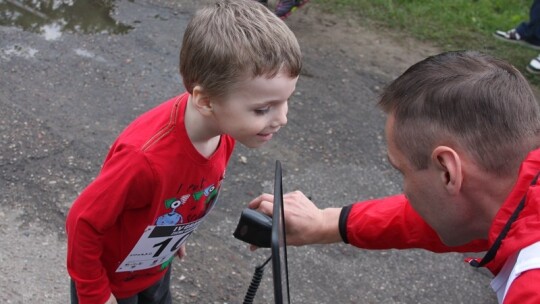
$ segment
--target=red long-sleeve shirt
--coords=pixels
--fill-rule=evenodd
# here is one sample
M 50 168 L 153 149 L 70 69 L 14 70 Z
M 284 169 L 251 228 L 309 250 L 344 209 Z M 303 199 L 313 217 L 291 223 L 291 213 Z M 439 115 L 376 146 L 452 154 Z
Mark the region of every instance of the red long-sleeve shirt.
M 154 225 L 173 225 L 189 223 L 202 218 L 214 203 L 225 173 L 226 166 L 234 148 L 234 139 L 224 134 L 215 153 L 208 159 L 199 154 L 189 139 L 184 124 L 184 114 L 189 94 L 185 93 L 168 101 L 145 113 L 131 123 L 119 136 L 109 151 L 99 175 L 80 195 L 73 204 L 67 217 L 66 226 L 68 238 L 67 259 L 67 268 L 76 285 L 80 303 L 104 303 L 112 293 L 118 298 L 125 298 L 133 295 L 152 285 L 163 277 L 168 264 L 137 271 L 115 272 L 134 247 L 147 227 Z

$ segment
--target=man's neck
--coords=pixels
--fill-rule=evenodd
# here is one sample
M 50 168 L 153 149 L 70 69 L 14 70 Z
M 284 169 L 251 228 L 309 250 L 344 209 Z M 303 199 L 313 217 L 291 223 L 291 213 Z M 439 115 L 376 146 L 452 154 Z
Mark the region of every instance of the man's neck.
M 517 174 L 512 176 L 505 177 L 497 176 L 483 172 L 468 177 L 470 178 L 467 189 L 467 196 L 468 201 L 474 204 L 474 208 L 476 212 L 476 224 L 479 231 L 487 236 L 494 219 L 511 192 L 517 180 Z

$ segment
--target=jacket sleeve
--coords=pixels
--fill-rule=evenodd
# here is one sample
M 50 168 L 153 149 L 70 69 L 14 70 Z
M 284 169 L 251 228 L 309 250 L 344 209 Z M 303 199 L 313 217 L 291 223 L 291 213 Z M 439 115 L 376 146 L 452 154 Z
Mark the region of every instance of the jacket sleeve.
M 503 302 L 505 304 L 511 304 L 515 303 L 526 304 L 540 303 L 540 289 L 538 286 L 538 282 L 540 282 L 540 269 L 533 269 L 535 270 L 530 270 L 523 273 L 513 281 L 509 289 L 508 290 Z
M 79 196 L 72 205 L 66 220 L 67 242 L 67 269 L 76 286 L 80 303 L 103 303 L 109 298 L 111 291 L 106 269 L 102 265 L 100 258 L 103 253 L 103 237 L 107 232 L 117 221 L 125 208 L 138 206 L 128 206 L 134 202 L 149 201 L 152 184 L 151 180 L 152 172 L 146 160 L 142 154 L 126 147 L 116 147 L 115 152 L 109 154 L 99 175 Z
M 358 247 L 368 249 L 395 249 L 420 248 L 435 252 L 477 252 L 487 250 L 488 246 L 487 240 L 478 240 L 461 246 L 451 247 L 444 245 L 436 233 L 413 209 L 404 195 L 396 195 L 383 198 L 356 203 L 346 207 L 341 212 L 339 224 L 340 233 L 344 241 Z

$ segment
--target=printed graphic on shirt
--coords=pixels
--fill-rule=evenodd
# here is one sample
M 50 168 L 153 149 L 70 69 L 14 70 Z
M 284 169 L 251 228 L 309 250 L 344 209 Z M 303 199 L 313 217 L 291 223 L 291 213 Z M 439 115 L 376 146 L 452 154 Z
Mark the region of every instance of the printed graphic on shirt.
M 218 198 L 219 188 L 219 182 L 217 186 L 213 184 L 203 189 L 192 194 L 185 194 L 178 197 L 169 198 L 164 201 L 164 205 L 169 211 L 156 219 L 155 224 L 147 227 L 135 246 L 117 269 L 116 272 L 136 271 L 151 268 L 160 265 L 160 269 L 165 269 L 169 266 L 177 252 L 213 207 Z M 187 204 L 191 204 L 192 207 L 184 208 Z
M 172 211 L 166 214 L 159 217 L 156 221 L 156 226 L 171 226 L 183 223 L 183 219 L 182 215 L 176 212 L 176 209 L 185 204 L 191 195 L 187 194 L 178 199 L 176 198 L 167 199 L 165 202 L 165 207 L 168 209 L 172 209 Z
M 159 216 L 155 223 L 157 226 L 170 226 L 184 223 L 185 221 L 190 222 L 199 218 L 205 215 L 213 203 L 213 199 L 217 196 L 219 187 L 213 184 L 203 189 L 192 194 L 187 194 L 177 197 L 166 199 L 164 203 L 166 209 L 173 209 L 166 214 Z M 190 208 L 184 208 L 180 213 L 180 207 L 186 204 L 191 197 L 193 199 L 189 203 L 193 206 Z M 204 198 L 204 205 L 200 205 L 202 202 L 202 198 Z

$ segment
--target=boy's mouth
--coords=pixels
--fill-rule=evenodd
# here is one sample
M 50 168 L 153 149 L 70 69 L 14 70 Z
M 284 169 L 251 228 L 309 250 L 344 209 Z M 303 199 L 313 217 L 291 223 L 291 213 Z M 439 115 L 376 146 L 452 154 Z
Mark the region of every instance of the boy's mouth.
M 256 135 L 262 138 L 262 139 L 266 141 L 266 140 L 270 140 L 273 136 L 274 133 L 260 133 Z

